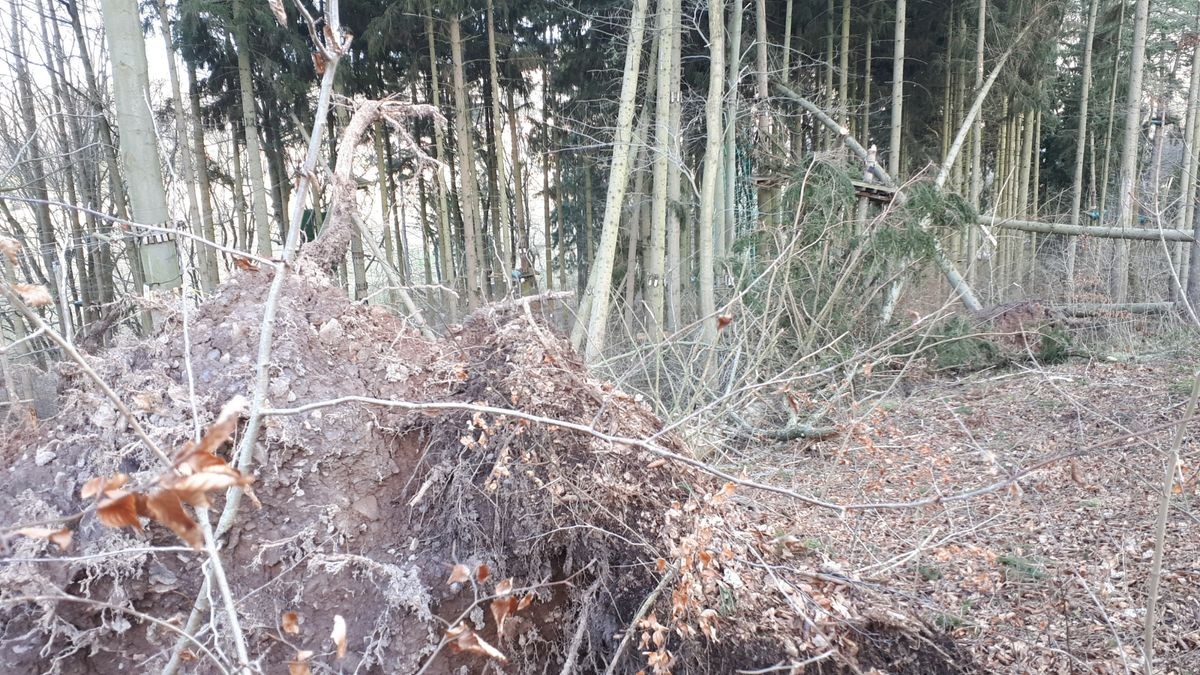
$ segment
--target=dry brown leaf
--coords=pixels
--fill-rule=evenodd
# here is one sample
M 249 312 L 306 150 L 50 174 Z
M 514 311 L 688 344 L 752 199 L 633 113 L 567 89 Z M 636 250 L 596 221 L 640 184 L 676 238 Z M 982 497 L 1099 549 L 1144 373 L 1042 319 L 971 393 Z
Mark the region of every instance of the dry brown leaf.
M 447 630 L 445 636 L 450 642 L 452 649 L 459 652 L 478 653 L 497 660 L 503 663 L 507 663 L 507 658 L 504 654 L 481 638 L 472 630 L 464 624 L 460 624 Z
M 334 616 L 334 626 L 330 636 L 336 647 L 338 659 L 344 658 L 347 651 L 347 626 L 344 617 L 339 614 Z
M 53 300 L 48 290 L 43 286 L 35 284 L 29 284 L 19 283 L 12 285 L 13 290 L 18 294 L 23 302 L 30 307 L 37 308 L 53 305 Z
M 138 517 L 139 513 L 139 507 L 138 503 L 140 495 L 122 490 L 105 491 L 106 496 L 97 504 L 97 516 L 101 523 L 110 527 L 117 528 L 129 526 L 134 527 L 140 531 L 142 526 Z
M 534 599 L 532 595 L 524 595 L 520 600 L 517 607 L 517 612 L 522 611 L 532 604 L 533 600 Z
M 194 549 L 199 550 L 203 548 L 203 535 L 200 529 L 191 517 L 184 509 L 179 496 L 172 490 L 160 490 L 148 496 L 144 501 L 144 507 L 145 515 L 169 528 L 186 543 Z
M 518 599 L 512 596 L 495 599 L 491 602 L 490 609 L 496 624 L 498 634 L 502 633 L 505 620 L 516 610 Z
M 302 650 L 297 652 L 295 659 L 288 663 L 289 675 L 311 675 L 311 668 L 308 662 L 314 654 L 311 650 Z
M 300 631 L 299 621 L 299 617 L 297 613 L 293 611 L 283 612 L 281 619 L 281 626 L 283 631 L 288 634 L 294 635 L 298 635 Z
M 247 407 L 246 399 L 239 395 L 230 400 L 224 407 L 216 420 L 211 424 L 198 444 L 187 443 L 175 458 L 175 467 L 181 469 L 187 468 L 194 472 L 202 471 L 213 465 L 227 466 L 226 461 L 215 455 L 215 451 L 229 439 L 235 429 L 241 414 Z
M 252 273 L 260 271 L 260 266 L 246 258 L 238 256 L 233 256 L 233 261 L 236 267 L 241 270 Z
M 478 582 L 483 583 L 490 577 L 490 567 L 485 563 L 481 563 L 476 570 L 476 577 Z
M 99 494 L 118 489 L 125 485 L 128 481 L 128 476 L 123 473 L 119 473 L 109 478 L 99 477 L 95 477 L 87 481 L 81 490 L 81 499 L 88 499 Z
M 447 585 L 464 582 L 470 578 L 470 569 L 462 563 L 454 565 L 451 574 L 447 581 Z
M 717 318 L 717 329 L 718 333 L 722 331 L 730 325 L 733 321 L 733 316 L 728 314 L 723 315 L 719 315 Z
M 4 254 L 13 264 L 17 264 L 17 255 L 21 247 L 18 241 L 12 238 L 0 236 L 0 253 Z
M 15 531 L 14 534 L 35 539 L 45 539 L 57 545 L 60 550 L 66 550 L 70 547 L 74 533 L 68 528 L 57 529 L 53 528 L 33 527 L 27 527 Z
M 315 71 L 318 76 L 323 76 L 326 65 L 326 59 L 323 53 L 319 51 L 312 51 L 312 59 Z
M 283 3 L 281 0 L 268 0 L 269 6 L 277 21 L 281 27 L 287 27 L 287 17 Z
M 498 583 L 495 590 L 495 595 L 502 597 L 509 595 L 512 591 L 514 583 L 514 579 L 510 577 Z

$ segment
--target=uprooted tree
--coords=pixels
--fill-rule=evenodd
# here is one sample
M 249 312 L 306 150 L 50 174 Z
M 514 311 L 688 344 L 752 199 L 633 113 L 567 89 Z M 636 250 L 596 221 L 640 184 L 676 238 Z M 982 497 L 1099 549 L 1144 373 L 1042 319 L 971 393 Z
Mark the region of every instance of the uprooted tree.
M 786 516 L 756 507 L 756 485 L 707 467 L 637 398 L 591 376 L 568 344 L 540 320 L 562 294 L 543 294 L 484 307 L 437 340 L 385 309 L 352 303 L 329 273 L 344 256 L 357 221 L 351 165 L 364 131 L 379 120 L 397 125 L 422 110 L 392 101 L 365 101 L 346 126 L 333 176 L 334 207 L 320 236 L 293 255 L 298 212 L 281 260 L 250 260 L 193 312 L 172 312 L 159 336 L 121 341 L 96 359 L 71 350 L 60 368 L 64 403 L 54 423 L 9 432 L 3 450 L 14 466 L 0 481 L 9 562 L 0 572 L 0 611 L 9 637 L 23 636 L 3 662 L 14 673 L 50 665 L 64 672 L 118 672 L 132 667 L 203 672 L 275 671 L 456 672 L 494 666 L 505 672 L 728 672 L 812 663 L 818 670 L 948 672 L 965 667 L 954 647 L 812 556 L 803 545 L 807 509 L 838 507 L 812 500 Z M 37 288 L 13 287 L 5 293 L 54 340 L 62 337 L 37 319 L 35 307 L 48 301 Z M 37 553 L 53 545 L 78 555 L 38 559 Z M 327 41 L 332 71 L 344 44 Z

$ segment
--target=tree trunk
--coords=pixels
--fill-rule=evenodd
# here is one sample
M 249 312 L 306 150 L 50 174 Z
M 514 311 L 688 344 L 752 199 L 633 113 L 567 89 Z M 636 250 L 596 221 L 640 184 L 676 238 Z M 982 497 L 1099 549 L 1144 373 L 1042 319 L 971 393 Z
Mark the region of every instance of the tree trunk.
M 246 212 L 245 183 L 245 178 L 243 166 L 242 146 L 239 141 L 242 137 L 238 123 L 234 121 L 230 125 L 231 156 L 233 173 L 232 180 L 234 223 L 234 233 L 235 247 L 243 251 L 250 252 L 252 248 L 249 240 L 250 228 Z M 314 191 L 314 223 L 318 232 L 320 216 L 319 211 L 321 200 L 319 194 Z
M 896 0 L 895 32 L 894 41 L 891 120 L 888 165 L 888 172 L 894 179 L 899 180 L 901 161 L 901 138 L 903 114 L 903 97 L 906 19 L 906 0 Z
M 983 180 L 982 165 L 983 116 L 981 111 L 976 117 L 972 127 L 972 159 L 970 193 L 970 204 L 977 213 L 980 209 L 980 203 Z M 974 86 L 976 92 L 981 88 L 984 77 L 984 51 L 986 39 L 986 24 L 987 0 L 979 0 L 977 12 L 976 43 L 975 75 Z M 973 227 L 970 231 L 969 254 L 974 257 L 977 246 L 977 235 Z M 968 275 L 972 276 L 969 269 Z
M 1124 135 L 1121 159 L 1119 191 L 1118 227 L 1132 227 L 1137 214 L 1135 194 L 1138 171 L 1139 139 L 1143 75 L 1149 7 L 1149 0 L 1136 0 L 1128 90 L 1126 98 Z M 1127 297 L 1129 268 L 1128 243 L 1124 240 L 1118 240 L 1116 258 L 1110 281 L 1110 289 L 1114 302 L 1125 302 Z
M 660 0 L 656 19 L 657 53 L 656 93 L 654 108 L 654 140 L 652 194 L 650 221 L 650 250 L 648 256 L 647 299 L 651 309 L 650 328 L 657 340 L 662 338 L 666 281 L 664 273 L 666 267 L 665 248 L 669 212 L 671 205 L 668 194 L 668 174 L 671 161 L 671 103 L 678 92 L 672 89 L 673 38 L 678 22 L 675 11 L 680 0 Z
M 520 138 L 517 111 L 513 89 L 508 89 L 508 110 L 509 132 L 513 178 L 513 201 L 515 220 L 514 230 L 516 235 L 514 242 L 515 262 L 522 272 L 522 283 L 534 273 L 529 229 L 530 225 L 527 214 L 525 180 L 520 151 Z
M 1085 157 L 1091 83 L 1093 44 L 1099 0 L 1083 0 L 1088 4 L 1086 28 L 1083 39 L 1083 55 L 1076 144 L 1070 213 L 1070 224 L 1076 227 L 1079 223 L 1082 200 L 1084 161 Z M 1066 276 L 1069 296 L 1074 296 L 1074 278 L 1077 249 L 1077 240 L 1073 238 L 1068 241 L 1066 263 Z
M 451 246 L 452 242 L 452 231 L 450 223 L 450 211 L 448 203 L 448 186 L 443 172 L 439 170 L 434 173 L 436 186 L 438 226 L 438 257 L 442 282 L 452 287 L 455 285 L 456 278 Z M 425 22 L 430 70 L 431 103 L 437 109 L 441 110 L 440 88 L 432 13 L 430 0 L 425 1 Z M 440 162 L 446 162 L 443 125 L 434 124 L 435 158 Z
M 726 99 L 724 154 L 724 193 L 726 197 L 723 203 L 724 230 L 727 234 L 727 245 L 731 245 L 736 236 L 737 226 L 737 203 L 735 198 L 737 185 L 737 134 L 738 88 L 741 63 L 742 19 L 742 0 L 734 0 L 731 8 L 728 65 L 728 95 Z M 789 71 L 790 27 L 792 4 L 789 0 L 787 11 L 787 26 L 785 30 L 784 65 L 783 71 L 785 82 Z
M 673 332 L 679 329 L 682 322 L 682 284 L 680 260 L 680 235 L 683 224 L 682 185 L 683 143 L 682 127 L 681 50 L 682 43 L 681 0 L 671 0 L 672 5 L 671 38 L 671 61 L 669 88 L 673 94 L 670 98 L 669 113 L 669 155 L 672 160 L 668 163 L 667 186 L 666 259 L 667 285 L 667 329 Z
M 709 88 L 706 106 L 706 142 L 700 201 L 700 211 L 698 227 L 699 279 L 699 316 L 701 323 L 701 341 L 707 344 L 715 344 L 717 337 L 717 325 L 714 280 L 713 228 L 715 224 L 717 181 L 721 165 L 722 133 L 721 103 L 723 96 L 724 27 L 723 0 L 709 0 L 709 37 L 710 51 Z M 759 0 L 759 96 L 763 96 L 765 84 L 765 10 L 763 0 Z
M 542 123 L 543 138 L 542 161 L 542 179 L 544 246 L 543 250 L 546 285 L 547 290 L 552 290 L 554 286 L 552 220 L 552 213 L 550 204 L 551 180 L 550 124 L 549 97 L 549 69 L 544 61 L 542 72 Z
M 1123 46 L 1123 35 L 1127 11 L 1123 6 L 1119 12 L 1119 20 L 1115 43 L 1115 51 L 1108 107 L 1107 123 L 1105 137 L 1103 167 L 1101 171 L 1102 182 L 1100 190 L 1099 209 L 1101 220 L 1108 220 L 1107 211 L 1107 199 L 1109 186 L 1111 182 L 1110 169 L 1113 141 L 1113 133 L 1114 123 L 1117 115 L 1116 104 L 1121 57 L 1124 51 Z
M 1200 44 L 1193 46 L 1183 160 L 1184 167 L 1181 178 L 1183 199 L 1176 218 L 1176 229 L 1188 230 L 1194 225 L 1195 213 L 1193 206 L 1197 201 L 1197 191 L 1200 184 Z M 1181 246 L 1176 249 L 1182 285 L 1186 288 L 1200 287 L 1200 279 L 1194 279 L 1195 275 L 1190 272 L 1191 265 L 1186 264 L 1187 249 Z M 1195 255 L 1194 250 L 1192 256 L 1194 266 Z
M 134 0 L 103 0 L 102 8 L 113 73 L 113 96 L 121 139 L 119 148 L 122 167 L 127 183 L 134 221 L 157 225 L 165 224 L 169 218 L 153 119 L 146 102 L 150 95 L 148 70 L 137 4 Z M 144 275 L 144 282 L 153 285 L 168 285 L 178 281 L 178 264 L 172 247 L 162 268 Z M 144 329 L 149 321 L 147 316 L 143 321 Z M 170 267 L 174 259 L 174 272 Z
M 841 15 L 841 40 L 839 54 L 839 84 L 838 89 L 839 119 L 843 127 L 849 127 L 850 123 L 849 86 L 849 74 L 850 70 L 849 63 L 851 19 L 851 0 L 843 0 Z M 764 12 L 763 23 L 765 23 L 765 10 Z
M 267 209 L 265 180 L 262 165 L 262 155 L 259 138 L 255 99 L 253 85 L 249 38 L 249 18 L 246 11 L 245 0 L 233 0 L 234 22 L 233 38 L 236 44 L 239 85 L 242 113 L 243 128 L 246 144 L 246 166 L 250 180 L 251 196 L 257 239 L 257 254 L 263 257 L 271 257 L 272 251 L 271 230 Z
M 449 20 L 449 37 L 451 45 L 455 111 L 455 130 L 460 168 L 461 192 L 460 206 L 464 231 L 465 269 L 468 308 L 472 310 L 479 306 L 481 282 L 477 275 L 478 263 L 480 201 L 473 145 L 469 119 L 467 93 L 465 81 L 460 18 L 456 15 Z
M 501 92 L 498 71 L 494 24 L 494 9 L 492 0 L 488 0 L 487 5 L 488 50 L 491 93 L 491 100 L 493 155 L 496 175 L 496 192 L 495 196 L 499 218 L 495 224 L 497 234 L 496 245 L 498 249 L 497 254 L 500 264 L 500 274 L 504 284 L 508 285 L 512 282 L 509 274 L 513 261 L 513 247 L 510 237 L 512 226 L 508 200 L 508 184 L 505 165 L 504 138 L 504 118 L 501 105 Z
M 199 92 L 196 86 L 196 74 L 194 65 L 188 62 L 188 88 L 190 112 L 192 117 L 191 138 L 195 160 L 194 165 L 198 191 L 198 205 L 203 236 L 210 241 L 216 241 L 212 203 L 212 191 L 207 158 Z M 214 284 L 220 283 L 218 251 L 210 249 L 207 257 L 201 258 L 202 263 L 208 265 L 209 269 L 208 273 Z
M 581 302 L 579 317 L 572 332 L 572 342 L 578 350 L 586 341 L 585 360 L 593 363 L 600 357 L 605 343 L 614 259 L 620 230 L 620 217 L 628 184 L 631 160 L 633 125 L 648 0 L 634 0 L 623 76 L 600 242 L 597 254 L 592 261 L 587 291 Z M 586 174 L 590 183 L 590 166 Z

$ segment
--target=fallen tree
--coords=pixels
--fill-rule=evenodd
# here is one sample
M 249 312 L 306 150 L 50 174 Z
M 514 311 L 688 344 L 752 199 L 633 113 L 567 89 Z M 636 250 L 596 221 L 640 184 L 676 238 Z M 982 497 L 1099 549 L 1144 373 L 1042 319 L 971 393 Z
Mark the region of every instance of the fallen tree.
M 802 544 L 807 527 L 803 512 L 767 517 L 737 485 L 699 462 L 641 401 L 591 376 L 569 344 L 537 319 L 548 299 L 536 297 L 480 310 L 444 337 L 431 339 L 386 309 L 353 304 L 327 272 L 345 253 L 357 206 L 348 184 L 356 138 L 343 136 L 332 190 L 338 198 L 324 231 L 282 271 L 246 266 L 194 312 L 169 316 L 161 336 L 121 340 L 99 358 L 84 355 L 60 365 L 62 410 L 55 420 L 6 437 L 2 455 L 11 462 L 0 481 L 0 512 L 9 514 L 3 538 L 13 553 L 0 574 L 0 609 L 11 648 L 0 655 L 5 671 L 115 672 L 160 667 L 170 659 L 203 672 L 239 672 L 252 662 L 268 670 L 327 667 L 360 672 L 447 673 L 493 665 L 509 672 L 730 672 L 808 664 L 817 671 L 960 672 L 969 668 L 954 646 L 875 589 L 821 569 Z M 167 462 L 176 472 L 193 450 L 194 431 L 236 396 L 257 390 L 246 426 L 224 420 L 210 428 L 242 429 L 237 453 L 228 455 L 212 440 L 210 462 L 239 468 L 230 496 L 210 495 L 216 507 L 228 506 L 251 476 L 260 509 L 228 509 L 215 530 L 230 601 L 209 608 L 201 554 L 178 542 L 191 515 L 135 511 L 119 530 L 97 517 L 111 490 L 90 506 L 79 491 L 123 474 L 121 489 L 132 495 L 177 480 L 150 448 L 179 448 Z M 56 524 L 81 555 L 49 557 L 53 544 L 24 527 L 31 521 Z M 365 102 L 346 128 L 363 129 L 381 115 L 413 113 L 396 102 Z M 229 627 L 236 625 L 239 653 L 234 660 Z M 190 501 L 199 520 L 207 505 Z
M 994 216 L 986 215 L 980 217 L 978 221 L 981 225 L 1028 232 L 1074 236 L 1084 236 L 1136 240 L 1180 242 L 1194 242 L 1195 238 L 1191 232 L 1170 229 L 1129 228 L 1073 225 L 1069 224 L 999 218 Z

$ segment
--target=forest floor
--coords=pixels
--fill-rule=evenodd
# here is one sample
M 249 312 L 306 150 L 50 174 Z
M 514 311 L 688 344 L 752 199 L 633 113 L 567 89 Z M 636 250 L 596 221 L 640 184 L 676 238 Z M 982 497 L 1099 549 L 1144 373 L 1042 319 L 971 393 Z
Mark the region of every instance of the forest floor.
M 919 384 L 905 397 L 890 395 L 847 435 L 805 446 L 761 446 L 741 458 L 751 477 L 840 503 L 909 501 L 961 493 L 1003 481 L 1007 475 L 1051 455 L 1078 451 L 1078 456 L 1049 465 L 1011 487 L 984 496 L 919 508 L 850 513 L 846 518 L 817 510 L 803 511 L 796 532 L 814 557 L 859 583 L 877 586 L 947 633 L 987 672 L 1126 672 L 1140 670 L 1140 650 L 1158 504 L 1171 432 L 1131 434 L 1161 426 L 1182 416 L 1200 356 L 1186 356 L 1170 356 L 1143 363 L 1083 361 L 1033 368 L 1019 366 Z M 1182 448 L 1182 491 L 1177 488 L 1168 522 L 1157 636 L 1157 672 L 1196 673 L 1200 666 L 1200 423 L 1191 423 Z M 780 500 L 775 508 L 795 509 Z

